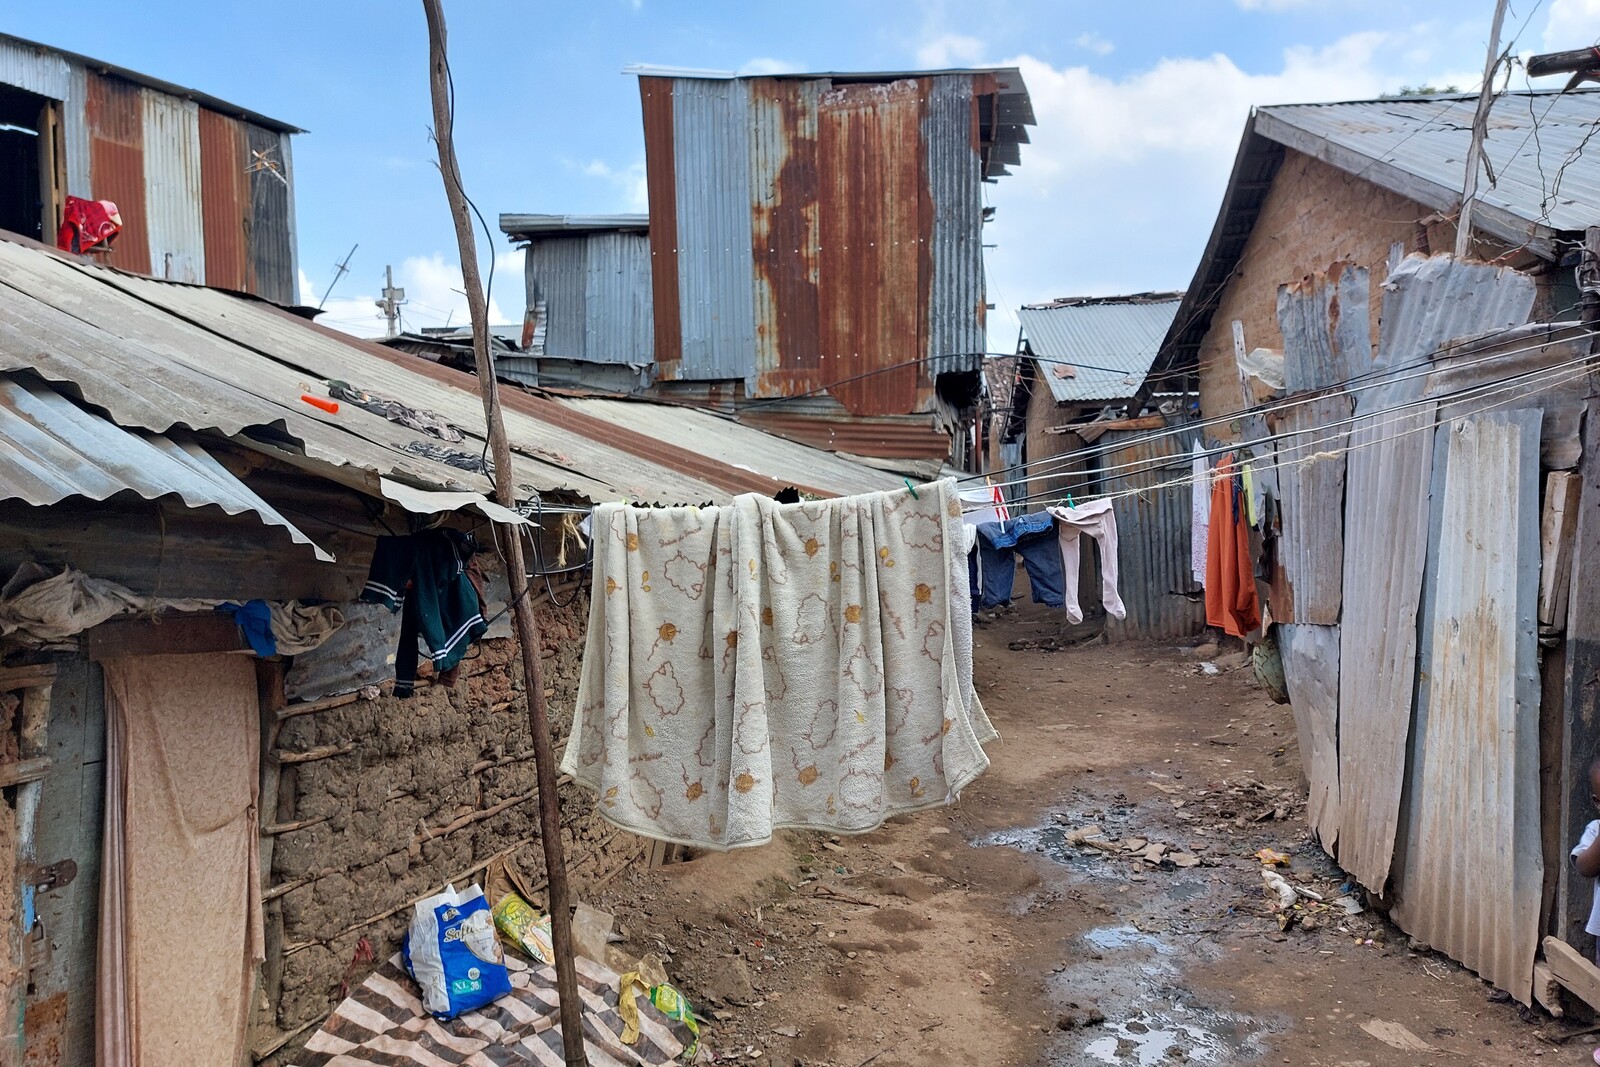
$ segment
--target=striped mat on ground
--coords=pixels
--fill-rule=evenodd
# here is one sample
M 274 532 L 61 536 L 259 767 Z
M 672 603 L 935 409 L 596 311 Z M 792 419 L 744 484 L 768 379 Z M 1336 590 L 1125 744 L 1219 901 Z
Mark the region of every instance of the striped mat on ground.
M 296 1067 L 354 1067 L 368 1065 L 439 1067 L 523 1067 L 530 1064 L 564 1067 L 554 968 L 530 965 L 506 956 L 513 992 L 487 1007 L 439 1023 L 423 1009 L 415 984 L 395 955 L 343 1001 L 295 1060 Z M 641 1034 L 634 1045 L 622 1044 L 623 1021 L 618 1011 L 618 974 L 582 956 L 575 961 L 582 999 L 586 1049 L 591 1067 L 660 1067 L 674 1062 L 685 1046 L 673 1033 L 672 1024 L 642 996 L 637 997 Z

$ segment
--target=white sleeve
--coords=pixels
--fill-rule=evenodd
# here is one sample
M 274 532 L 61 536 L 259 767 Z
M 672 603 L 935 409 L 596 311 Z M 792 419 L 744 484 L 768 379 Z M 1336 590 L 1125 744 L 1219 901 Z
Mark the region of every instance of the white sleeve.
M 1593 820 L 1588 823 L 1578 842 L 1571 851 L 1571 855 L 1574 859 L 1583 851 L 1591 846 L 1600 834 L 1600 820 Z

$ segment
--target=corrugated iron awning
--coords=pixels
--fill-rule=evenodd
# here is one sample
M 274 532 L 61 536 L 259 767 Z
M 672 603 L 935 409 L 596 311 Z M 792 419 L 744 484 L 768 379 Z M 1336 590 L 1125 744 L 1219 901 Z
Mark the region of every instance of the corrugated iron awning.
M 190 509 L 214 505 L 230 515 L 253 513 L 266 525 L 282 528 L 295 543 L 307 545 L 321 561 L 332 562 L 333 558 L 218 462 L 192 437 L 180 431 L 170 435 L 130 431 L 81 408 L 46 385 L 0 376 L 0 500 L 21 500 L 32 505 L 50 505 L 75 496 L 100 501 L 129 490 L 148 500 L 177 495 Z

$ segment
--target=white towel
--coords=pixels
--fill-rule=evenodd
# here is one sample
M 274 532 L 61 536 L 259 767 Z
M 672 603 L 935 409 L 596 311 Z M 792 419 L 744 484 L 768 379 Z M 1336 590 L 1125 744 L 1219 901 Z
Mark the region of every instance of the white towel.
M 624 828 L 655 838 L 717 849 L 763 844 L 777 827 L 859 832 L 875 828 L 892 815 L 945 804 L 989 765 L 981 745 L 996 736 L 973 690 L 969 593 L 960 504 L 952 481 L 917 488 L 792 506 L 750 495 L 724 507 L 656 510 L 602 504 L 594 514 L 594 594 L 573 733 L 561 769 L 598 794 L 601 814 Z

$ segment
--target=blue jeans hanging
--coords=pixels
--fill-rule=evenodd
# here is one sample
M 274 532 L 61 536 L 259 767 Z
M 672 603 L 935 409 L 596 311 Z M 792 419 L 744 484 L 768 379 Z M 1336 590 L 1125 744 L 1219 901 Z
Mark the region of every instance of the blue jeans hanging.
M 1053 521 L 1047 513 L 1040 512 L 1003 523 L 987 523 L 978 525 L 977 550 L 983 585 L 978 607 L 989 608 L 1008 603 L 1012 598 L 1017 556 L 1020 557 L 1027 572 L 1034 602 L 1055 608 L 1064 607 L 1064 584 L 1060 547 Z

